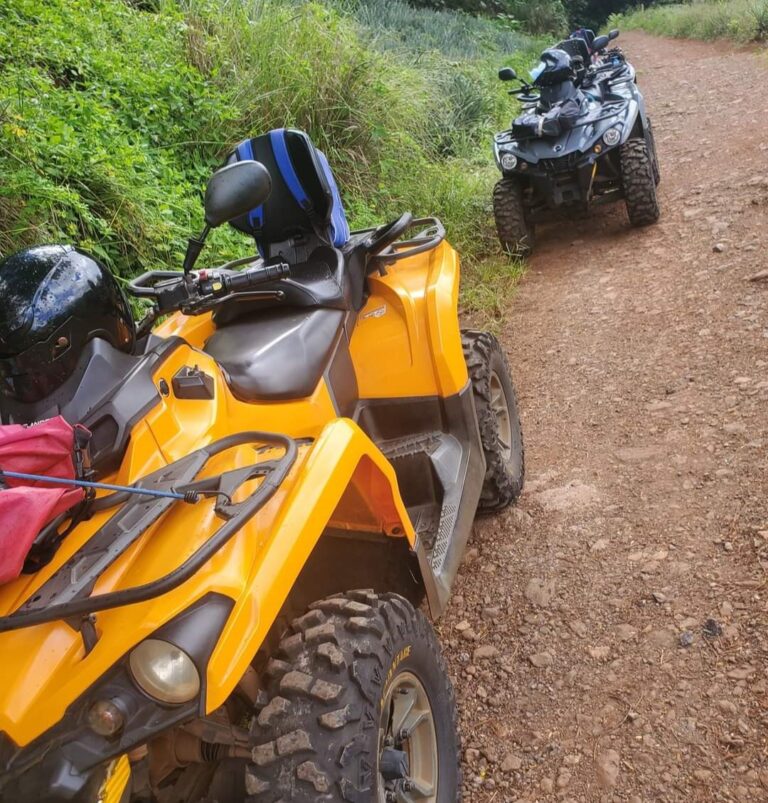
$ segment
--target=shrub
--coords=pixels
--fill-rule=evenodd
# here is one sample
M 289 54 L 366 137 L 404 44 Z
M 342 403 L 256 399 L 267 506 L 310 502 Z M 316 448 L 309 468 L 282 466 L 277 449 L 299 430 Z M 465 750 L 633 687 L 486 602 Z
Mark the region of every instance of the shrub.
M 150 263 L 177 260 L 182 246 L 182 234 L 197 216 L 197 192 L 221 144 L 220 137 L 235 114 L 225 98 L 209 89 L 199 72 L 185 61 L 184 17 L 173 11 L 151 17 L 112 0 L 18 0 L 0 5 L 0 123 L 3 135 L 0 147 L 0 202 L 4 212 L 0 227 L 0 252 L 39 241 L 76 240 L 127 275 Z
M 405 210 L 442 216 L 452 241 L 471 262 L 497 250 L 490 211 L 490 191 L 497 174 L 491 158 L 491 136 L 512 116 L 511 102 L 494 74 L 505 62 L 521 68 L 533 61 L 540 44 L 488 19 L 412 8 L 397 0 L 328 0 L 328 4 L 295 0 L 93 0 L 0 0 L 0 171 L 0 254 L 39 241 L 76 241 L 95 253 L 126 277 L 151 267 L 179 267 L 187 236 L 201 227 L 200 191 L 212 170 L 238 139 L 279 126 L 303 127 L 326 153 L 339 178 L 352 226 L 364 227 L 395 217 Z M 222 229 L 214 234 L 209 260 L 243 254 L 243 237 Z
M 560 0 L 544 0 L 540 2 L 529 2 L 529 0 L 515 0 L 511 5 L 511 13 L 521 21 L 522 28 L 527 32 L 536 35 L 552 35 L 558 37 L 564 36 L 567 32 L 568 26 L 568 20 L 565 8 Z

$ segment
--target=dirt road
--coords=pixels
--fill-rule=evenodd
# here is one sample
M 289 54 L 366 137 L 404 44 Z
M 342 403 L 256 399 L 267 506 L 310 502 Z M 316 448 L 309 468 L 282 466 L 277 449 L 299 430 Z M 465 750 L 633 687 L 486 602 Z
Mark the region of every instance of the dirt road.
M 654 122 L 662 170 L 662 220 L 650 229 L 630 230 L 622 206 L 573 226 L 541 231 L 540 248 L 513 304 L 504 340 L 520 393 L 529 469 L 527 489 L 517 509 L 478 524 L 453 602 L 440 627 L 459 694 L 464 740 L 465 799 L 472 801 L 768 801 L 768 280 L 748 281 L 768 266 L 768 58 L 727 45 L 661 40 L 633 32 L 619 40 L 635 65 Z

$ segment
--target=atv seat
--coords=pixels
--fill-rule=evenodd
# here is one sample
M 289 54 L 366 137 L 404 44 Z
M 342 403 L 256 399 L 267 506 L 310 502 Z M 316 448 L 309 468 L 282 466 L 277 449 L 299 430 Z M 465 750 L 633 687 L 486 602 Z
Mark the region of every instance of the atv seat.
M 586 41 L 583 38 L 577 37 L 564 40 L 557 44 L 555 48 L 563 50 L 571 56 L 576 74 L 577 84 L 581 82 L 586 74 L 587 69 L 591 62 L 591 54 L 590 49 Z
M 216 331 L 206 344 L 205 351 L 215 359 L 224 371 L 230 388 L 236 397 L 247 402 L 262 400 L 272 401 L 298 399 L 311 395 L 330 362 L 342 333 L 345 313 L 339 309 L 305 308 L 276 308 L 243 316 Z
M 587 65 L 591 60 L 591 55 L 590 50 L 585 40 L 581 38 L 569 38 L 558 43 L 555 47 L 566 52 L 572 57 L 580 57 Z

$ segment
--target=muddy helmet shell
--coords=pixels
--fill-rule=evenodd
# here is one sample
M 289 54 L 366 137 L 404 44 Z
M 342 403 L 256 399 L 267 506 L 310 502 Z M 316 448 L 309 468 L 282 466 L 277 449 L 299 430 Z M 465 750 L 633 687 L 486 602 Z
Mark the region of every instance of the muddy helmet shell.
M 563 50 L 558 48 L 551 48 L 546 50 L 541 54 L 539 64 L 531 73 L 534 79 L 534 86 L 551 86 L 572 79 L 574 75 L 574 70 L 571 56 Z
M 134 346 L 135 329 L 129 305 L 117 281 L 103 264 L 87 253 L 68 245 L 49 245 L 22 250 L 0 261 L 0 396 L 23 402 L 36 402 L 54 392 L 73 372 L 86 344 L 94 338 L 102 338 L 121 351 L 130 352 Z

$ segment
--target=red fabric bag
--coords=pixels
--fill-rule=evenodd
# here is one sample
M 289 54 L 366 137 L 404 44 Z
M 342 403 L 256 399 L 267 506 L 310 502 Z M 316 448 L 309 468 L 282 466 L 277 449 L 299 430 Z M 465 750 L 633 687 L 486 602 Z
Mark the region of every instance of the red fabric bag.
M 83 499 L 83 490 L 78 488 L 67 489 L 54 487 L 26 487 L 6 488 L 0 492 L 0 584 L 16 579 L 20 575 L 24 562 L 37 535 L 46 525 L 59 515 Z
M 74 429 L 63 417 L 59 416 L 33 425 L 0 425 L 0 469 L 25 473 L 43 474 L 50 477 L 72 479 L 76 477 L 73 463 L 74 441 Z M 6 479 L 7 486 L 30 485 L 30 481 Z
M 7 487 L 0 490 L 0 583 L 5 583 L 19 576 L 26 557 L 38 533 L 56 517 L 85 498 L 81 488 L 54 486 L 46 483 L 0 477 Z M 73 458 L 75 434 L 73 428 L 60 416 L 31 426 L 13 425 L 0 426 L 0 470 L 39 474 L 55 478 L 76 479 Z

